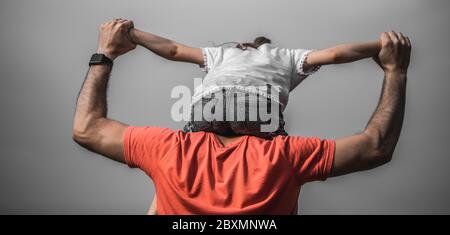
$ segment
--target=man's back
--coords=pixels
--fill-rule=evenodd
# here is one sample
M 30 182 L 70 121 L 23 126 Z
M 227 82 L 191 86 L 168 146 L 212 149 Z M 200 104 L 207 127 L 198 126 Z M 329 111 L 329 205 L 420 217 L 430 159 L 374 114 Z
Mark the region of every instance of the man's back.
M 338 138 L 334 141 L 295 137 L 277 137 L 273 140 L 263 141 L 254 137 L 240 137 L 239 141 L 222 147 L 216 136 L 204 132 L 188 133 L 155 127 L 142 128 L 132 127 L 107 117 L 106 91 L 113 59 L 135 48 L 136 44 L 130 40 L 128 33 L 133 27 L 133 21 L 119 19 L 102 24 L 100 29 L 98 53 L 91 56 L 90 67 L 79 94 L 74 120 L 72 136 L 73 140 L 85 148 L 121 163 L 127 163 L 131 166 L 139 167 L 152 177 L 156 186 L 158 201 L 157 209 L 160 214 L 175 213 L 241 213 L 288 213 L 295 212 L 296 198 L 291 195 L 298 195 L 300 186 L 306 182 L 331 176 L 337 176 L 370 169 L 383 165 L 391 160 L 402 129 L 406 97 L 406 84 L 411 48 L 411 43 L 408 37 L 394 31 L 381 33 L 382 48 L 375 60 L 383 70 L 385 75 L 380 99 L 377 107 L 363 131 L 349 136 Z
M 334 155 L 334 141 L 309 138 L 279 136 L 270 141 L 251 136 L 241 136 L 225 147 L 215 134 L 206 132 L 186 133 L 165 128 L 151 127 L 127 127 L 124 136 L 124 157 L 130 167 L 138 167 L 148 174 L 154 181 L 158 199 L 158 214 L 295 214 L 300 187 L 304 183 L 316 180 L 324 180 L 330 174 Z

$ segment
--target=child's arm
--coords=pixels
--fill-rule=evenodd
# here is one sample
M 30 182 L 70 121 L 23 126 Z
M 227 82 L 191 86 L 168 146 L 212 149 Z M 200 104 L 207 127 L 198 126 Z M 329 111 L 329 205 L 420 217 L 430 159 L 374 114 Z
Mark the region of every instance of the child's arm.
M 381 44 L 380 40 L 371 42 L 363 43 L 342 44 L 333 47 L 311 52 L 307 57 L 304 65 L 305 71 L 307 71 L 318 66 L 330 64 L 336 64 L 353 62 L 359 60 L 372 57 L 377 56 L 381 48 Z
M 159 36 L 149 33 L 138 30 L 133 28 L 129 32 L 130 37 L 132 41 L 148 49 L 158 55 L 167 59 L 174 61 L 179 61 L 193 63 L 202 66 L 204 62 L 202 52 L 200 48 L 196 48 L 187 46 Z

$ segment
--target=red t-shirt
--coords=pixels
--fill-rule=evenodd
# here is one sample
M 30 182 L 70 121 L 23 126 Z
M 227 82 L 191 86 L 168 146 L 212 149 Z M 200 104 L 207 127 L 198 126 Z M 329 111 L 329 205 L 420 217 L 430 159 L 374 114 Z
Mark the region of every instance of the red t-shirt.
M 200 132 L 186 133 L 165 128 L 153 127 L 127 127 L 124 136 L 124 154 L 125 160 L 130 167 L 138 167 L 153 179 L 156 190 L 158 214 L 297 214 L 297 204 L 300 188 L 304 183 L 316 180 L 325 180 L 331 171 L 334 154 L 335 142 L 331 140 L 322 140 L 318 138 L 310 138 L 287 136 L 279 136 L 270 141 L 252 136 L 242 136 L 225 147 L 214 133 Z

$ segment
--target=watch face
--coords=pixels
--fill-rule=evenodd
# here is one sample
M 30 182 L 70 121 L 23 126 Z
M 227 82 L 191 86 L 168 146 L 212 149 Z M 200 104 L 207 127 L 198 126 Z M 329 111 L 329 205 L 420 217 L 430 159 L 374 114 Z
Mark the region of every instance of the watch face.
M 100 54 L 94 54 L 91 59 L 91 62 L 98 63 L 100 63 L 102 60 L 102 55 Z
M 91 58 L 89 63 L 90 65 L 103 64 L 107 64 L 112 65 L 112 61 L 109 58 L 102 54 L 93 54 Z

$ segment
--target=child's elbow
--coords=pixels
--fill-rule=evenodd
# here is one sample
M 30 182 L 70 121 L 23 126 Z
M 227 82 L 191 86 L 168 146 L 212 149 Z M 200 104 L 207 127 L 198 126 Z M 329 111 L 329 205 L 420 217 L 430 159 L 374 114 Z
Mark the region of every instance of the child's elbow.
M 340 52 L 338 50 L 332 49 L 328 52 L 328 59 L 329 57 L 330 64 L 336 64 L 341 62 L 342 61 L 342 57 Z
M 170 59 L 175 59 L 178 55 L 178 47 L 175 45 L 174 45 L 170 47 L 168 53 L 169 60 Z
M 167 56 L 166 58 L 173 61 L 178 61 L 180 60 L 180 56 L 182 49 L 176 44 L 172 44 L 168 49 Z

